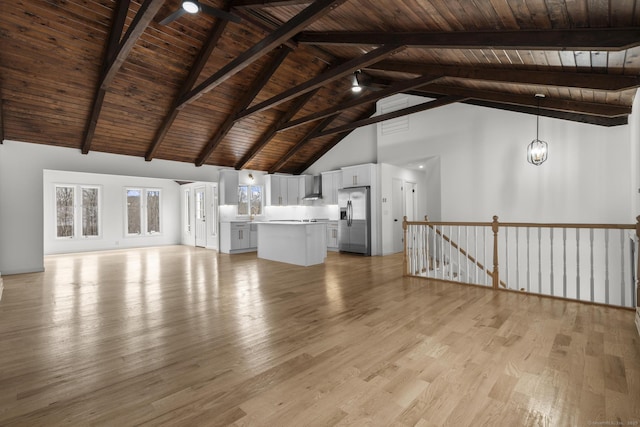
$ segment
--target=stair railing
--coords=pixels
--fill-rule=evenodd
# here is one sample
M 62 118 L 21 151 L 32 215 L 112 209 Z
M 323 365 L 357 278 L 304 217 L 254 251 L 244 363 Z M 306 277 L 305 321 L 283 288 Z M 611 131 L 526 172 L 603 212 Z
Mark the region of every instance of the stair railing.
M 568 224 L 538 223 L 501 223 L 495 215 L 492 222 L 434 222 L 429 220 L 408 222 L 405 217 L 403 225 L 405 237 L 404 274 L 410 276 L 447 280 L 582 301 L 630 308 L 637 307 L 640 296 L 640 252 L 637 245 L 640 240 L 640 215 L 636 224 Z

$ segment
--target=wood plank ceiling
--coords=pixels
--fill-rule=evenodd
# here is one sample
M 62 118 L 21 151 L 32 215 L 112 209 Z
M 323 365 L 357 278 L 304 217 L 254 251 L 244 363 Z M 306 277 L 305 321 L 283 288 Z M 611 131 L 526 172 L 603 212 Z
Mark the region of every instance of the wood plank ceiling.
M 159 159 L 299 174 L 355 128 L 369 123 L 377 99 L 399 92 L 420 94 L 437 99 L 417 109 L 427 109 L 458 102 L 535 114 L 537 92 L 546 95 L 540 106 L 542 115 L 606 126 L 625 124 L 640 80 L 640 0 L 363 0 L 269 1 L 265 0 L 201 1 L 204 5 L 228 11 L 241 18 L 239 23 L 219 19 L 205 13 L 185 14 L 165 26 L 159 23 L 182 5 L 180 0 L 4 0 L 0 17 L 0 138 L 75 148 L 86 154 L 97 151 Z M 358 96 L 349 91 L 355 70 L 367 87 Z

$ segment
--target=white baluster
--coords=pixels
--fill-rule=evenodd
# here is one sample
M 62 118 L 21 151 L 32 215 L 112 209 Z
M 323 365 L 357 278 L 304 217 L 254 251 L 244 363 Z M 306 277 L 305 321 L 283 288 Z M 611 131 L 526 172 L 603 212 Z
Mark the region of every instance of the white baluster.
M 468 234 L 469 234 L 468 230 L 468 226 L 465 226 L 465 250 L 467 251 L 466 264 L 466 280 L 464 281 L 469 282 L 471 277 L 471 276 L 469 268 L 469 251 Z
M 474 238 L 474 252 L 476 259 L 476 265 L 474 269 L 475 271 L 475 278 L 474 283 L 479 284 L 478 275 L 479 266 L 477 265 L 478 259 L 478 252 L 477 247 L 478 249 L 478 245 L 477 238 L 478 240 L 477 231 L 477 226 L 473 226 Z
M 448 275 L 450 281 L 451 279 L 453 274 L 452 267 L 452 258 L 453 250 L 451 242 L 451 240 L 453 237 L 453 227 L 451 224 L 449 227 L 449 234 L 448 232 L 449 240 L 449 256 L 447 266 L 448 264 Z
M 553 243 L 553 239 L 554 229 L 555 228 L 551 227 L 549 228 L 550 234 L 550 247 L 551 245 L 550 254 L 550 295 L 555 295 L 554 288 L 554 262 L 553 253 L 554 255 L 553 248 L 554 250 Z
M 457 233 L 456 242 L 458 246 L 457 253 L 457 280 L 461 282 L 461 249 L 462 249 L 460 245 L 461 244 L 460 235 L 460 231 L 461 227 L 457 225 L 456 230 L 457 228 Z
M 508 237 L 509 233 L 509 227 L 504 227 L 505 231 L 505 242 L 504 246 L 505 250 L 505 266 L 506 264 L 505 273 L 505 278 L 504 282 L 508 284 L 509 282 L 509 241 Z
M 580 228 L 576 228 L 576 299 L 580 300 L 581 293 L 580 276 Z
M 563 291 L 562 296 L 566 298 L 567 294 L 567 254 L 566 249 L 567 229 L 563 227 Z
M 520 264 L 519 257 L 519 234 L 520 226 L 515 229 L 516 252 L 516 284 L 517 290 L 520 290 L 520 273 L 519 268 Z
M 488 277 L 487 270 L 488 266 L 487 262 L 486 249 L 486 236 L 487 226 L 483 227 L 483 240 L 482 244 L 483 248 L 483 262 L 485 269 L 484 275 L 483 273 L 484 280 L 484 284 L 488 286 L 489 275 Z
M 621 261 L 621 281 L 620 285 L 621 293 L 621 305 L 626 307 L 626 295 L 625 276 L 626 278 L 625 264 L 624 260 L 626 255 L 625 254 L 625 231 L 621 229 L 620 232 L 620 249 L 621 257 L 620 255 Z
M 538 227 L 538 293 L 542 294 L 542 259 L 541 242 L 542 232 L 540 227 Z
M 594 288 L 595 284 L 594 279 L 594 252 L 593 248 L 594 236 L 594 230 L 590 228 L 590 302 L 594 302 L 595 298 L 594 297 Z
M 604 229 L 605 237 L 605 292 L 605 304 L 609 304 L 610 293 L 609 284 L 610 286 L 609 279 L 609 229 Z
M 444 237 L 445 227 L 444 224 L 441 228 L 440 241 L 441 245 L 440 266 L 440 268 L 441 278 L 444 279 L 444 272 L 445 262 L 444 257 L 445 259 L 444 252 Z
M 530 227 L 526 228 L 527 258 L 527 286 L 526 288 L 527 292 L 530 292 L 531 273 L 530 270 Z

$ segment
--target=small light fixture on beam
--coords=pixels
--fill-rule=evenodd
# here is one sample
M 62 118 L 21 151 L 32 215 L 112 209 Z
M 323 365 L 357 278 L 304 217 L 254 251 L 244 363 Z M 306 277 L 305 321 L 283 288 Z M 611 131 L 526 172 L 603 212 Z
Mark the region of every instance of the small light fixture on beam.
M 543 94 L 536 94 L 537 102 L 536 127 L 536 138 L 528 145 L 527 152 L 527 158 L 528 162 L 532 164 L 537 166 L 542 164 L 547 159 L 548 153 L 548 144 L 545 142 L 539 139 L 539 123 L 540 101 L 546 96 Z
M 353 75 L 352 87 L 351 88 L 352 92 L 357 93 L 358 93 L 362 91 L 362 87 L 361 87 L 358 79 L 358 75 L 359 75 L 361 71 L 360 70 L 356 70 Z

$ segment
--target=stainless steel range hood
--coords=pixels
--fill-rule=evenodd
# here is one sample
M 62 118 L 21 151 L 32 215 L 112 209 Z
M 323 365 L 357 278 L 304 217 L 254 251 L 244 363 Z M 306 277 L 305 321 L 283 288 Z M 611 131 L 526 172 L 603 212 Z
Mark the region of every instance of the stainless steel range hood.
M 322 199 L 322 180 L 321 175 L 313 175 L 312 185 L 307 185 L 305 188 L 305 196 L 302 200 L 315 200 Z M 312 182 L 306 181 L 310 184 Z

